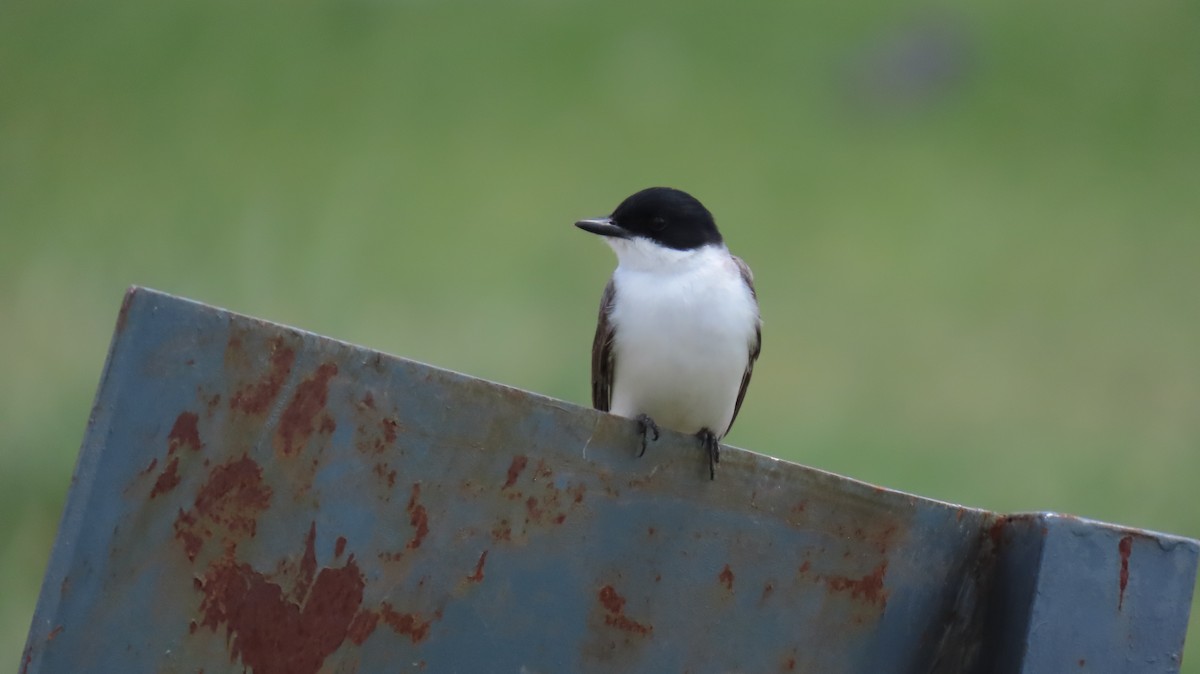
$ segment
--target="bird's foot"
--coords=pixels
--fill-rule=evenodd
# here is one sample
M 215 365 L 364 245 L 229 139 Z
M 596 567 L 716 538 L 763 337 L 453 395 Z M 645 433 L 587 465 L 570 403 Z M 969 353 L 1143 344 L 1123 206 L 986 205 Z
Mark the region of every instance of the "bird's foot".
M 700 431 L 697 435 L 701 442 L 702 446 L 706 451 L 708 459 L 710 472 L 710 480 L 715 480 L 715 466 L 719 461 L 719 451 L 720 453 L 718 438 L 709 430 L 706 428 Z
M 647 443 L 647 436 L 653 435 L 649 440 L 656 441 L 659 439 L 659 428 L 652 418 L 645 414 L 640 414 L 636 419 L 642 436 L 640 452 L 638 454 L 639 458 L 645 454 Z

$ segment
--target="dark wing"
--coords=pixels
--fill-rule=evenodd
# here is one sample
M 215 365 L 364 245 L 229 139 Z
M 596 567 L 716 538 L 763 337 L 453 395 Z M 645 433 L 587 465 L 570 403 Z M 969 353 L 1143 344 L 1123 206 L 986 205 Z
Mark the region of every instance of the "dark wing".
M 605 288 L 601 300 L 597 325 L 592 350 L 592 363 L 591 374 L 593 407 L 606 412 L 610 409 L 613 378 L 615 367 L 613 351 L 614 327 L 609 319 L 615 295 L 615 288 L 611 278 Z
M 730 431 L 744 400 L 752 376 L 754 365 L 761 352 L 761 319 L 757 319 L 755 326 L 755 339 L 750 348 L 748 362 L 741 383 L 733 415 L 728 426 L 725 430 L 725 435 Z M 757 297 L 750 268 L 739 257 L 731 256 L 737 265 L 742 278 L 749 288 L 752 296 L 757 303 Z

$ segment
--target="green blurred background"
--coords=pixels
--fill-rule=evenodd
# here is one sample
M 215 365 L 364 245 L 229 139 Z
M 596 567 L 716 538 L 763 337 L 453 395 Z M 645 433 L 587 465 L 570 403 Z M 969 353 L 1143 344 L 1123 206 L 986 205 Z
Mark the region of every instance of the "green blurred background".
M 604 214 L 635 189 L 663 183 L 692 191 L 713 210 L 732 248 L 755 268 L 765 322 L 765 350 L 731 443 L 891 487 L 1000 511 L 1055 510 L 1200 538 L 1200 300 L 1200 3 L 1032 2 L 915 6 L 871 0 L 849 3 L 585 2 L 350 2 L 337 5 L 215 2 L 70 3 L 10 0 L 0 5 L 0 580 L 0 663 L 19 657 L 123 289 L 141 284 L 575 402 L 588 402 L 588 355 L 597 299 L 614 260 L 607 248 L 570 225 L 578 217 Z M 1200 672 L 1195 629 L 1187 671 Z

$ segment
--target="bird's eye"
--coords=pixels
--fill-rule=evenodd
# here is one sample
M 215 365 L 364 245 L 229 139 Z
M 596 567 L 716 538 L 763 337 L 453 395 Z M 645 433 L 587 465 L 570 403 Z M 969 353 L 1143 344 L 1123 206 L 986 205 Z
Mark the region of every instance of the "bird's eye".
M 667 225 L 666 219 L 662 217 L 654 217 L 652 221 L 652 229 L 657 232 L 660 232 L 666 229 Z

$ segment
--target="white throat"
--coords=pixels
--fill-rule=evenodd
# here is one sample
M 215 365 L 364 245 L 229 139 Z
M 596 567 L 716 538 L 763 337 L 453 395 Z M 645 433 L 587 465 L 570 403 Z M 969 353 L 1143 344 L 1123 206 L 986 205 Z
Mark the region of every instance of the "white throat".
M 667 274 L 684 272 L 706 264 L 718 264 L 718 260 L 726 259 L 729 254 L 724 244 L 712 244 L 697 249 L 685 250 L 672 249 L 642 237 L 636 237 L 630 239 L 608 238 L 604 239 L 617 255 L 619 267 L 625 270 L 640 272 L 655 272 Z

